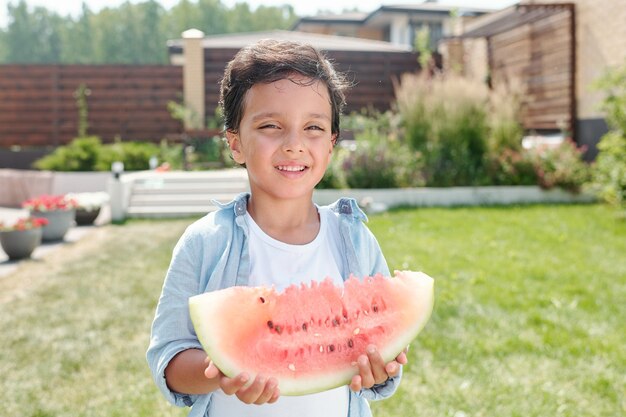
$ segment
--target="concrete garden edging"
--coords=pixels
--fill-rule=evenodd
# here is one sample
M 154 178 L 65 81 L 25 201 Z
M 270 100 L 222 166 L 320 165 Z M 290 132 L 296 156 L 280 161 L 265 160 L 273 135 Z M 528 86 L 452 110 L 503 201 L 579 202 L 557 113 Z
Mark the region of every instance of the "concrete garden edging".
M 440 206 L 444 207 L 457 206 L 502 205 L 544 203 L 590 203 L 596 200 L 594 196 L 586 193 L 574 194 L 559 188 L 545 190 L 537 186 L 483 186 L 479 187 L 451 187 L 441 188 L 431 187 L 388 189 L 332 189 L 314 190 L 314 201 L 318 204 L 323 205 L 331 203 L 342 197 L 351 197 L 355 199 L 369 211 L 382 211 L 386 209 L 401 206 L 426 207 Z

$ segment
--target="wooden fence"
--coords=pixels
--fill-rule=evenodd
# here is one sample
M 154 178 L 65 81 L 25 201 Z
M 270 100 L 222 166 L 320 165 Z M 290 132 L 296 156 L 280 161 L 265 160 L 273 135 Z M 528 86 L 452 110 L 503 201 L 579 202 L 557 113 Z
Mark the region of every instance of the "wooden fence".
M 116 137 L 126 140 L 158 141 L 166 135 L 182 133 L 182 123 L 173 119 L 167 109 L 168 101 L 180 101 L 183 88 L 182 67 L 166 65 L 144 65 L 140 66 L 120 65 L 0 65 L 0 149 L 13 146 L 28 147 L 45 147 L 66 144 L 77 136 L 79 116 L 75 92 L 82 83 L 91 91 L 87 99 L 88 117 L 88 133 L 99 136 L 104 142 L 110 142 Z
M 488 38 L 489 67 L 494 85 L 516 79 L 520 80 L 524 88 L 524 96 L 522 120 L 525 129 L 541 131 L 565 130 L 574 135 L 576 110 L 575 105 L 575 47 L 574 6 L 569 4 L 557 5 L 520 5 L 515 14 L 502 22 L 510 26 Z
M 184 130 L 182 123 L 173 119 L 167 109 L 168 101 L 182 102 L 183 70 L 181 66 L 167 65 L 162 66 L 150 65 L 133 66 L 115 65 L 0 65 L 0 149 L 14 147 L 54 147 L 69 143 L 78 134 L 79 114 L 75 92 L 82 83 L 91 91 L 87 98 L 89 134 L 98 136 L 105 142 L 112 142 L 117 136 L 124 140 L 160 141 L 163 137 L 180 138 Z M 394 99 L 393 79 L 398 79 L 402 73 L 418 71 L 417 55 L 413 53 L 343 51 L 330 51 L 327 56 L 335 61 L 338 69 L 347 73 L 354 86 L 348 93 L 347 111 L 357 111 L 367 106 L 383 111 L 389 109 Z M 205 101 L 206 117 L 212 117 L 219 101 L 219 84 L 226 64 L 236 53 L 238 49 L 205 49 Z

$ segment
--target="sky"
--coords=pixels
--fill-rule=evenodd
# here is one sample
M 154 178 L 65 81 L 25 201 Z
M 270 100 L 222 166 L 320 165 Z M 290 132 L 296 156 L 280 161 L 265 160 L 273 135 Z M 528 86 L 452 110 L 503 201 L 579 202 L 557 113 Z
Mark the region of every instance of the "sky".
M 253 10 L 260 5 L 275 6 L 285 4 L 291 4 L 299 16 L 308 16 L 317 14 L 318 10 L 329 11 L 338 13 L 345 9 L 351 9 L 355 7 L 364 12 L 370 12 L 385 4 L 397 4 L 420 3 L 421 0 L 414 1 L 404 0 L 387 1 L 382 0 L 263 0 L 246 0 Z M 107 6 L 116 7 L 127 0 L 25 0 L 29 7 L 42 6 L 63 16 L 69 15 L 76 16 L 80 15 L 81 6 L 84 1 L 92 11 L 96 12 Z M 515 4 L 519 0 L 439 0 L 439 3 L 449 5 L 500 9 Z M 7 24 L 7 3 L 17 4 L 20 0 L 0 0 L 0 27 L 5 28 Z M 158 0 L 167 10 L 177 4 L 180 0 Z M 242 0 L 221 0 L 223 4 L 231 7 Z M 131 0 L 131 3 L 138 3 L 142 0 Z

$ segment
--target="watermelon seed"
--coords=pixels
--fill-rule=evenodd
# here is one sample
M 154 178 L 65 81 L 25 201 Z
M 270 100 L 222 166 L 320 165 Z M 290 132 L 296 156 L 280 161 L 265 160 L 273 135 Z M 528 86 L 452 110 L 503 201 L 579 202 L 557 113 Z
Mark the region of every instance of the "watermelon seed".
M 321 336 L 322 335 L 318 333 L 314 333 L 314 336 L 317 337 Z
M 279 334 L 283 333 L 282 332 L 282 329 L 280 325 L 276 325 L 275 328 L 276 332 Z
M 352 339 L 349 339 L 348 342 L 348 347 L 352 348 L 354 345 L 354 343 Z
M 295 372 L 295 369 L 296 371 L 295 365 L 290 363 L 288 366 L 288 367 L 290 370 Z
M 262 303 L 265 303 L 265 301 L 264 297 L 259 297 L 259 301 Z
M 271 320 L 267 322 L 267 327 L 268 325 L 269 329 L 273 329 L 274 326 L 272 321 Z
M 328 350 L 329 352 L 333 352 L 335 350 L 335 346 L 332 344 L 328 346 Z
M 324 349 L 322 345 L 319 346 L 319 350 L 322 354 L 324 350 Z
M 308 327 L 306 323 L 303 323 L 302 325 L 302 329 L 303 331 L 307 331 L 307 327 Z
M 339 325 L 339 321 L 335 318 L 336 319 L 333 319 L 332 323 L 334 327 L 337 327 Z
M 360 333 L 360 329 L 358 328 L 354 328 L 356 329 L 352 332 L 356 335 Z
M 373 305 L 372 307 L 372 311 L 375 313 L 379 311 L 377 310 L 379 310 L 377 305 Z

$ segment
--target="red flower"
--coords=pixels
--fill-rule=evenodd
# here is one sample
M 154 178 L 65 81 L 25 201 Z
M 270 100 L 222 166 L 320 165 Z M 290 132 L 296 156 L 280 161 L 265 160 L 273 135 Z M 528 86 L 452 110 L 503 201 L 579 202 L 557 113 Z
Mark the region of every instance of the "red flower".
M 75 208 L 78 206 L 76 201 L 64 195 L 43 195 L 36 198 L 27 200 L 22 203 L 22 207 L 34 211 L 42 211 L 67 210 Z
M 48 224 L 48 220 L 44 218 L 30 217 L 20 218 L 11 225 L 7 226 L 0 222 L 0 231 L 22 231 L 39 228 L 44 226 Z

